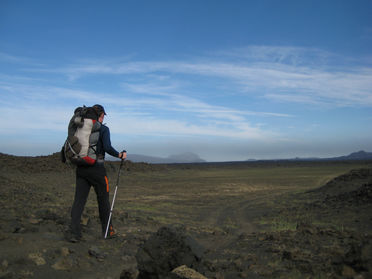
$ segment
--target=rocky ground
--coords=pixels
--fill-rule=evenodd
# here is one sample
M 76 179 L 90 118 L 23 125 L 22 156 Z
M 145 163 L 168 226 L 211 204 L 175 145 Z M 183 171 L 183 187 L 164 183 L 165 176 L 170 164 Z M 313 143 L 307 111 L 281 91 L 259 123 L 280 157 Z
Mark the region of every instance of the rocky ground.
M 0 154 L 0 278 L 181 278 L 291 278 L 372 278 L 372 171 L 370 162 L 366 163 L 364 168 L 358 168 L 330 180 L 322 186 L 296 192 L 285 190 L 272 200 L 273 206 L 263 202 L 259 195 L 250 201 L 242 197 L 243 192 L 231 194 L 231 189 L 224 188 L 214 196 L 217 201 L 223 200 L 227 207 L 220 208 L 217 217 L 215 208 L 191 201 L 173 212 L 177 216 L 186 212 L 190 219 L 175 219 L 177 224 L 170 224 L 167 213 L 159 212 L 143 203 L 140 207 L 117 207 L 114 211 L 114 224 L 120 234 L 116 239 L 102 240 L 99 229 L 99 222 L 93 190 L 82 219 L 84 240 L 78 243 L 69 243 L 64 236 L 69 223 L 69 213 L 73 198 L 74 174 L 70 167 L 58 163 L 58 154 L 41 157 L 18 157 Z M 192 173 L 201 166 L 180 165 L 176 166 L 125 163 L 124 171 L 133 178 L 132 188 L 127 190 L 128 202 L 142 194 L 141 181 L 159 172 L 166 176 L 184 170 Z M 164 197 L 169 197 L 169 193 L 158 193 L 161 180 L 151 191 L 157 190 L 156 201 L 163 200 L 162 206 L 174 207 Z M 115 181 L 118 163 L 108 163 L 107 167 L 111 181 Z M 180 199 L 174 204 L 182 203 L 177 189 L 174 185 L 172 199 Z M 235 216 L 231 223 L 227 223 L 227 216 Z M 203 221 L 192 222 L 195 215 Z M 261 220 L 255 223 L 246 221 L 249 219 Z M 150 179 L 155 183 L 159 177 Z M 176 268 L 180 268 L 173 273 L 169 273 Z

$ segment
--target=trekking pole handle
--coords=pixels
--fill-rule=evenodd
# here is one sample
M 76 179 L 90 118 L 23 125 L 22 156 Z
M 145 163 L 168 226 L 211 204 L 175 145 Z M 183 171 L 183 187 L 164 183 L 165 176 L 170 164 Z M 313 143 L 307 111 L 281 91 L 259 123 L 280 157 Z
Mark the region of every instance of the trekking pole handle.
M 128 153 L 126 152 L 128 151 L 124 150 L 121 152 L 119 153 L 125 154 L 123 153 Z M 126 159 L 124 158 L 125 159 L 121 158 L 122 161 Z

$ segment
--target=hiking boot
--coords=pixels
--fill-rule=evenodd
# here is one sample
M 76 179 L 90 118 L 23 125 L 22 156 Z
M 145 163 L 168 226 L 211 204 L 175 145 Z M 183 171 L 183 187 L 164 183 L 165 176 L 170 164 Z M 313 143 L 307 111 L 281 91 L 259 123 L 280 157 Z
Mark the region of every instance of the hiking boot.
M 67 235 L 66 240 L 72 243 L 77 243 L 81 241 L 82 239 L 82 238 L 76 235 L 71 234 L 71 235 L 68 236 Z
M 69 232 L 66 232 L 65 237 L 66 240 L 72 243 L 77 243 L 81 241 L 82 239 L 82 237 L 73 233 Z
M 107 238 L 105 239 L 109 239 L 116 238 L 118 236 L 115 230 L 114 231 L 112 224 L 109 228 L 107 235 Z

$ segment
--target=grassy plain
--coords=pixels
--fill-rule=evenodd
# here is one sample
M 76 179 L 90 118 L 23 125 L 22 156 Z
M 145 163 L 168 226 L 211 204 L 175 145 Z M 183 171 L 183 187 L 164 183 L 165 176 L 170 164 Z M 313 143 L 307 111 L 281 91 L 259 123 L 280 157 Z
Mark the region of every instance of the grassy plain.
M 281 230 L 294 228 L 302 220 L 311 218 L 315 223 L 314 216 L 308 216 L 302 212 L 289 214 L 276 214 L 279 212 L 310 201 L 308 200 L 300 199 L 301 195 L 297 195 L 322 186 L 332 179 L 351 170 L 366 167 L 369 163 L 359 162 L 301 162 L 262 162 L 264 163 L 217 164 L 174 165 L 147 172 L 140 172 L 124 171 L 120 181 L 119 190 L 115 206 L 117 210 L 156 221 L 161 225 L 177 223 L 185 224 L 198 230 L 228 230 L 250 232 L 261 230 Z M 116 181 L 115 172 L 110 172 L 112 186 L 114 186 Z M 96 206 L 93 199 L 92 206 Z
M 121 176 L 113 214 L 114 225 L 119 235 L 115 240 L 104 241 L 101 236 L 96 197 L 92 188 L 82 217 L 84 241 L 77 244 L 66 242 L 64 232 L 70 222 L 70 212 L 75 190 L 75 171 L 63 165 L 56 165 L 57 155 L 36 158 L 9 156 L 3 154 L 0 158 L 1 181 L 0 194 L 0 205 L 3 209 L 0 213 L 0 262 L 0 278 L 118 278 L 124 266 L 136 264 L 136 252 L 151 235 L 164 225 L 179 224 L 185 226 L 185 231 L 207 248 L 199 271 L 211 279 L 227 278 L 347 278 L 364 274 L 362 278 L 370 278 L 372 270 L 372 243 L 370 234 L 372 227 L 372 206 L 371 199 L 372 171 L 350 173 L 352 169 L 372 168 L 372 162 L 289 162 L 282 161 L 202 164 L 156 165 L 126 163 Z M 113 196 L 119 166 L 118 162 L 106 162 L 110 185 L 110 202 Z M 328 200 L 326 194 L 339 186 L 347 190 L 346 195 L 336 193 Z M 325 191 L 313 191 L 330 181 L 336 181 Z M 346 173 L 350 174 L 338 180 L 333 179 Z M 369 186 L 363 189 L 366 180 Z M 100 257 L 95 256 L 97 249 Z

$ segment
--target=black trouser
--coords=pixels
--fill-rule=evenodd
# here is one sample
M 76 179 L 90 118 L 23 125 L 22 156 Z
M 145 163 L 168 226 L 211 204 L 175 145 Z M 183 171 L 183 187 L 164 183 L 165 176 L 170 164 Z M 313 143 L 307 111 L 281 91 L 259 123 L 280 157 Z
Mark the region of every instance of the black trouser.
M 97 197 L 97 199 L 99 210 L 99 215 L 102 227 L 102 233 L 105 233 L 110 212 L 109 191 L 109 187 L 108 180 L 106 175 L 106 171 L 103 164 L 96 163 L 96 164 L 92 166 L 82 167 L 77 167 L 76 172 L 76 185 L 75 196 L 71 212 L 71 232 L 81 238 L 81 230 L 80 223 L 82 214 L 86 203 L 91 185 L 94 189 Z

